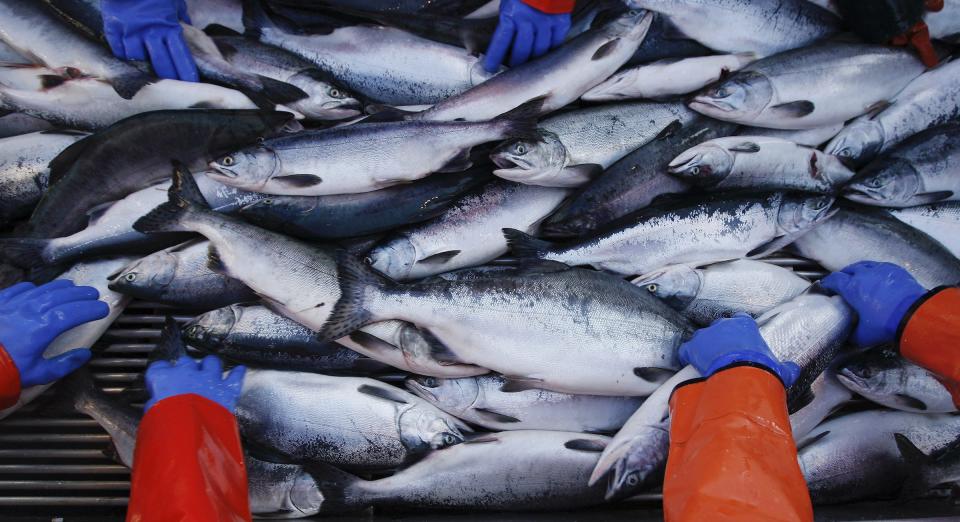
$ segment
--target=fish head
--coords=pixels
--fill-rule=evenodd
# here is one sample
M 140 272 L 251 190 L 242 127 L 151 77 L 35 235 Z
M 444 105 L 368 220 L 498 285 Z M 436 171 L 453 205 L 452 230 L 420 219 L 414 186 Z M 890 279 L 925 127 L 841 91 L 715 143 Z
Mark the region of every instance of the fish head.
M 791 194 L 784 197 L 778 216 L 778 228 L 787 235 L 801 233 L 810 229 L 815 225 L 831 217 L 837 210 L 832 208 L 835 200 L 834 196 L 820 195 L 815 196 L 800 194 Z
M 668 166 L 668 172 L 692 182 L 703 185 L 709 185 L 717 183 L 723 179 L 732 171 L 735 159 L 734 153 L 719 145 L 707 143 L 690 148 L 679 155 Z
M 175 278 L 178 265 L 178 257 L 168 251 L 162 251 L 141 259 L 128 266 L 117 273 L 110 276 L 108 288 L 114 291 L 126 294 L 141 299 L 156 299 Z
M 509 141 L 495 148 L 489 157 L 498 168 L 492 173 L 501 178 L 522 183 L 540 183 L 547 180 L 562 178 L 564 169 L 567 164 L 567 150 L 556 134 L 540 129 L 540 139 L 525 139 Z
M 453 417 L 441 411 L 434 406 L 427 403 L 420 403 L 401 412 L 398 422 L 400 430 L 400 437 L 406 447 L 413 449 L 440 449 L 455 445 L 464 441 L 464 437 Z
M 326 78 L 324 73 L 315 69 L 310 69 L 300 72 L 289 78 L 287 82 L 298 87 L 308 94 L 308 98 L 287 104 L 292 108 L 300 112 L 309 119 L 322 120 L 341 120 L 355 117 L 362 114 L 362 103 L 356 96 L 345 88 Z
M 369 266 L 395 280 L 404 280 L 409 278 L 412 271 L 420 256 L 416 247 L 408 237 L 400 236 L 394 239 L 373 248 L 364 260 Z
M 655 16 L 653 12 L 641 9 L 632 9 L 613 19 L 603 26 L 604 33 L 611 38 L 619 38 L 632 41 L 641 41 L 646 37 Z
M 262 145 L 245 149 L 225 155 L 209 164 L 210 170 L 205 172 L 209 177 L 224 184 L 252 191 L 263 191 L 273 177 L 281 172 L 281 162 L 276 152 L 268 147 Z
M 633 280 L 633 284 L 646 290 L 657 297 L 663 300 L 670 306 L 679 311 L 684 310 L 696 297 L 700 290 L 701 284 L 701 278 L 696 269 L 687 265 L 678 264 L 669 266 Z
M 612 474 L 608 480 L 605 498 L 609 501 L 625 499 L 635 495 L 650 487 L 659 480 L 661 470 L 665 464 L 669 447 L 669 434 L 667 430 L 657 426 L 646 426 L 638 433 L 630 444 L 630 448 L 620 458 L 614 465 Z
M 754 71 L 739 72 L 729 79 L 706 89 L 692 99 L 689 104 L 690 108 L 704 115 L 727 121 L 734 121 L 747 122 L 754 120 L 770 103 L 773 98 L 773 88 L 771 83 L 765 75 Z
M 912 200 L 922 191 L 922 178 L 910 162 L 899 158 L 882 158 L 869 165 L 854 177 L 844 191 L 843 196 L 847 199 L 861 204 L 898 207 L 915 206 L 926 202 L 916 202 Z
M 479 385 L 475 377 L 452 379 L 447 379 L 425 376 L 418 376 L 406 380 L 406 386 L 411 392 L 436 405 L 444 411 L 464 412 L 475 403 L 479 395 Z
M 615 74 L 598 85 L 592 88 L 582 95 L 581 99 L 585 101 L 610 101 L 632 97 L 626 93 L 630 91 L 633 84 L 637 82 L 638 77 L 641 73 L 640 68 L 630 68 Z
M 232 305 L 210 311 L 199 316 L 184 326 L 182 335 L 186 343 L 202 347 L 216 351 L 227 339 L 242 313 L 240 305 Z
M 885 141 L 885 133 L 879 122 L 871 119 L 859 119 L 848 125 L 836 136 L 829 142 L 825 149 L 826 153 L 836 156 L 845 164 L 852 167 L 859 167 L 874 159 L 879 153 Z

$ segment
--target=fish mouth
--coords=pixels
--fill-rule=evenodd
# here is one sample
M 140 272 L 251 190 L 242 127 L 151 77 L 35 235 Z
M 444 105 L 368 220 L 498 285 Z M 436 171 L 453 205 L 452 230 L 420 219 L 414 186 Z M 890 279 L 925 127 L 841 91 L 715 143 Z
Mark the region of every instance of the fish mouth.
M 689 108 L 698 112 L 704 112 L 699 109 L 717 112 L 732 112 L 736 109 L 731 105 L 725 102 L 712 98 L 702 96 L 698 96 L 689 101 Z
M 434 404 L 437 400 L 437 396 L 432 393 L 429 388 L 422 385 L 418 382 L 412 379 L 408 379 L 405 384 L 408 390 L 415 395 Z
M 215 162 L 209 162 L 208 165 L 209 169 L 204 173 L 216 179 L 217 177 L 229 179 L 235 179 L 239 177 L 239 174 L 226 167 L 220 165 Z
M 866 381 L 851 370 L 844 368 L 837 372 L 836 375 L 837 379 L 845 386 L 852 391 L 862 390 L 866 388 Z
M 531 163 L 520 158 L 510 158 L 502 156 L 494 156 L 490 158 L 499 169 L 504 170 L 528 170 L 532 167 Z
M 882 206 L 882 199 L 875 196 L 872 191 L 855 187 L 849 187 L 843 191 L 842 196 L 846 199 L 853 202 L 867 205 L 878 206 Z

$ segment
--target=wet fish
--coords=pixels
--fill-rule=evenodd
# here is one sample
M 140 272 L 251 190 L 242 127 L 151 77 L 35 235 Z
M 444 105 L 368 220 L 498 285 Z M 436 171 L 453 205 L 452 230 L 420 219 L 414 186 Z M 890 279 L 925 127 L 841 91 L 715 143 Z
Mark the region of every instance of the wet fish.
M 886 212 L 864 208 L 856 210 L 850 209 L 841 209 L 833 216 L 796 241 L 792 247 L 800 255 L 816 261 L 830 271 L 840 270 L 853 263 L 865 260 L 894 263 L 905 268 L 926 288 L 933 288 L 943 285 L 955 285 L 960 278 L 960 261 L 931 237 L 890 216 Z
M 50 188 L 31 217 L 30 227 L 32 236 L 40 238 L 62 237 L 82 229 L 83 215 L 96 206 L 118 199 L 170 178 L 171 160 L 175 159 L 189 164 L 208 161 L 257 138 L 275 134 L 289 125 L 297 125 L 289 113 L 260 111 L 204 110 L 158 111 L 127 118 L 69 147 L 51 162 Z
M 790 419 L 794 440 L 798 440 L 805 436 L 825 419 L 839 410 L 853 398 L 853 393 L 838 380 L 837 375 L 838 362 L 842 362 L 842 355 L 810 385 L 811 396 L 807 404 L 791 414 Z
M 671 264 L 703 264 L 746 257 L 759 257 L 786 246 L 832 215 L 832 196 L 796 195 L 774 192 L 734 197 L 725 195 L 712 199 L 678 203 L 672 206 L 651 208 L 631 214 L 573 243 L 553 243 L 508 229 L 504 230 L 512 255 L 522 259 L 542 259 L 574 265 L 589 265 L 597 269 L 623 275 L 645 274 Z
M 388 236 L 369 252 L 368 261 L 375 269 L 396 280 L 416 279 L 489 262 L 507 252 L 507 244 L 501 229 L 508 227 L 534 233 L 542 219 L 556 208 L 570 192 L 564 189 L 524 185 L 500 180 L 489 183 L 478 193 L 465 196 L 434 219 Z
M 213 178 L 225 184 L 252 191 L 282 195 L 315 196 L 368 192 L 419 179 L 435 172 L 459 172 L 471 167 L 470 150 L 475 146 L 512 137 L 527 137 L 535 134 L 539 101 L 534 101 L 487 122 L 391 122 L 344 126 L 265 141 L 259 145 L 228 154 L 211 163 Z
M 636 285 L 645 289 L 696 323 L 707 326 L 718 319 L 742 312 L 758 317 L 773 308 L 798 296 L 810 287 L 810 282 L 795 274 L 792 270 L 759 261 L 747 260 L 738 260 L 732 262 L 715 264 L 704 267 L 685 265 L 672 265 L 631 281 Z
M 105 318 L 84 324 L 65 332 L 55 339 L 44 351 L 44 356 L 48 358 L 59 355 L 76 348 L 93 346 L 123 311 L 130 301 L 128 297 L 107 289 L 107 278 L 134 259 L 129 257 L 117 257 L 77 263 L 58 278 L 71 280 L 78 286 L 91 286 L 97 289 L 100 295 L 99 299 L 109 305 L 109 313 Z M 16 404 L 6 409 L 0 410 L 0 419 L 5 418 L 38 397 L 55 383 L 37 385 L 23 389 Z
M 667 16 L 672 24 L 682 33 L 714 50 L 728 53 L 753 52 L 761 57 L 805 46 L 834 34 L 839 28 L 839 19 L 827 11 L 804 0 L 763 0 L 759 1 L 725 0 L 706 2 L 699 0 L 630 0 L 627 5 L 657 11 Z
M 256 109 L 255 105 L 241 92 L 211 84 L 184 82 L 173 80 L 160 80 L 145 86 L 129 99 L 122 98 L 98 78 L 90 77 L 69 78 L 48 69 L 36 68 L 26 69 L 36 78 L 41 78 L 45 85 L 39 89 L 12 88 L 0 85 L 0 106 L 40 118 L 59 126 L 78 129 L 95 130 L 107 127 L 125 118 L 150 111 L 201 108 L 238 109 Z M 10 67 L 0 65 L 0 70 Z
M 796 190 L 828 194 L 833 193 L 853 177 L 854 173 L 840 162 L 838 158 L 825 154 L 814 148 L 800 145 L 783 139 L 754 136 L 735 136 L 715 139 L 688 149 L 671 161 L 668 171 L 694 184 L 716 190 L 739 189 L 766 190 Z
M 20 113 L 9 113 L 11 114 L 0 115 L 0 138 L 4 138 L 26 134 L 34 132 L 40 132 L 49 130 L 53 130 L 53 126 L 48 122 L 39 118 Z
M 357 97 L 330 75 L 317 68 L 311 63 L 290 52 L 239 35 L 235 36 L 213 36 L 213 41 L 224 58 L 236 67 L 295 86 L 305 92 L 309 97 L 285 103 L 286 106 L 304 115 L 307 119 L 318 120 L 339 120 L 351 118 L 361 114 L 361 104 Z
M 236 412 L 242 434 L 252 448 L 267 448 L 296 462 L 323 462 L 355 470 L 382 470 L 408 464 L 433 450 L 462 443 L 465 425 L 427 402 L 405 391 L 368 378 L 330 376 L 313 373 L 266 370 L 247 370 Z M 316 400 L 323 396 L 330 400 Z
M 582 95 L 581 99 L 585 101 L 606 101 L 628 99 L 658 99 L 691 93 L 719 80 L 730 74 L 739 70 L 757 58 L 752 52 L 735 54 L 708 56 L 663 60 L 620 71 Z
M 133 263 L 111 278 L 110 289 L 141 299 L 194 310 L 208 310 L 236 303 L 257 300 L 256 295 L 241 282 L 210 270 L 206 265 L 209 243 L 202 240 L 194 240 L 156 252 Z M 167 198 L 164 191 L 161 202 Z M 156 237 L 154 233 L 146 237 Z
M 960 437 L 960 417 L 946 414 L 921 414 L 884 410 L 873 410 L 849 414 L 823 423 L 797 442 L 800 466 L 808 485 L 813 503 L 828 504 L 860 500 L 898 497 L 906 480 L 916 472 L 910 460 L 904 458 L 897 442 L 897 434 L 922 453 L 930 454 L 949 446 Z
M 226 27 L 241 33 L 244 29 L 242 18 L 243 13 L 242 2 L 238 0 L 186 0 L 187 11 L 192 24 L 196 27 L 203 29 L 214 24 Z
M 929 129 L 914 136 L 894 147 L 860 171 L 844 192 L 844 197 L 858 203 L 877 206 L 901 208 L 946 201 L 960 201 L 960 146 L 956 139 L 960 130 L 960 124 L 951 124 Z
M 317 341 L 313 332 L 293 321 L 270 311 L 263 306 L 251 304 L 235 304 L 207 312 L 195 318 L 183 328 L 183 338 L 189 345 L 238 363 L 268 369 L 341 374 L 379 374 L 390 368 L 371 360 L 354 351 L 332 343 L 324 343 Z
M 427 220 L 438 216 L 454 202 L 491 179 L 488 167 L 479 167 L 469 172 L 433 175 L 416 182 L 364 193 L 326 196 L 276 196 L 266 197 L 243 207 L 240 213 L 242 217 L 258 225 L 299 238 L 315 240 L 347 238 L 372 234 Z
M 593 395 L 573 395 L 533 389 L 516 392 L 503 392 L 508 380 L 498 375 L 481 376 L 455 379 L 439 379 L 432 377 L 414 377 L 406 380 L 406 386 L 408 390 L 460 419 L 493 431 L 510 430 L 543 430 L 591 433 L 609 433 L 617 431 L 642 402 L 638 397 L 609 397 Z
M 781 129 L 809 129 L 836 124 L 867 113 L 892 100 L 913 80 L 925 72 L 925 67 L 911 50 L 857 43 L 830 42 L 785 52 L 754 62 L 720 83 L 707 89 L 692 99 L 690 108 L 707 116 L 748 125 Z
M 65 148 L 86 136 L 85 133 L 66 131 L 42 131 L 0 139 L 0 227 L 5 226 L 13 220 L 27 217 L 39 201 L 48 183 L 49 171 L 47 164 Z
M 652 22 L 653 14 L 645 11 L 629 11 L 598 28 L 587 31 L 546 55 L 504 72 L 461 94 L 441 101 L 429 109 L 413 117 L 417 119 L 451 121 L 459 120 L 483 121 L 535 99 L 543 99 L 542 112 L 547 113 L 562 108 L 611 75 L 630 58 L 641 44 Z
M 797 400 L 809 395 L 808 390 L 836 355 L 847 338 L 854 324 L 854 314 L 841 298 L 814 294 L 804 294 L 773 309 L 758 320 L 761 334 L 778 360 L 795 361 L 801 368 L 800 378 L 788 392 L 788 397 L 795 405 Z M 669 446 L 669 399 L 674 389 L 683 382 L 701 376 L 694 367 L 686 366 L 653 393 L 627 422 L 604 452 L 590 478 L 590 483 L 594 484 L 612 471 L 607 486 L 607 499 L 625 498 L 642 490 L 665 465 Z
M 924 20 L 932 38 L 955 42 L 960 36 L 960 1 L 956 0 L 944 0 L 942 9 L 938 11 L 928 11 L 924 13 Z
M 598 177 L 577 191 L 572 197 L 544 222 L 541 228 L 543 236 L 560 237 L 582 236 L 632 212 L 645 208 L 661 196 L 686 192 L 691 188 L 689 183 L 667 174 L 667 165 L 679 153 L 704 141 L 727 135 L 735 130 L 737 125 L 701 117 L 697 117 L 642 146 L 620 159 Z
M 660 60 L 705 56 L 713 52 L 700 43 L 681 34 L 674 26 L 667 17 L 660 13 L 654 12 L 654 17 L 649 30 L 640 46 L 625 66 L 632 66 L 644 64 Z M 627 8 L 624 3 L 612 2 L 622 10 Z
M 891 209 L 891 215 L 913 227 L 927 234 L 945 247 L 955 256 L 960 257 L 960 202 L 948 202 L 902 209 Z
M 310 34 L 265 11 L 261 2 L 245 1 L 244 24 L 249 34 L 263 43 L 279 47 L 306 59 L 344 83 L 351 91 L 380 102 L 393 105 L 432 104 L 465 91 L 493 76 L 484 70 L 479 58 L 468 53 L 465 49 L 428 40 L 399 29 L 380 26 L 360 25 L 332 28 L 328 31 Z
M 819 147 L 835 136 L 844 128 L 843 122 L 835 124 L 811 129 L 794 130 L 790 129 L 771 129 L 759 127 L 743 127 L 738 134 L 745 136 L 759 136 L 784 139 L 795 143 L 801 145 L 812 147 Z
M 121 97 L 131 99 L 143 86 L 157 80 L 127 63 L 114 57 L 106 47 L 90 40 L 60 20 L 41 3 L 31 0 L 3 0 L 0 4 L 0 39 L 19 53 L 51 68 L 72 67 L 108 82 Z
M 838 379 L 850 390 L 878 404 L 898 410 L 919 413 L 950 413 L 958 411 L 949 390 L 943 385 L 933 373 L 901 357 L 896 353 L 884 350 L 871 350 L 859 355 L 844 364 L 838 374 Z
M 552 509 L 569 509 L 603 503 L 602 488 L 586 486 L 586 479 L 600 452 L 610 440 L 603 436 L 566 432 L 522 430 L 487 435 L 444 450 L 431 452 L 421 461 L 387 478 L 368 481 L 328 466 L 314 472 L 324 498 L 322 512 L 358 510 L 373 506 L 398 508 L 496 510 L 522 511 Z
M 696 115 L 678 103 L 631 102 L 617 105 L 606 105 L 565 113 L 545 119 L 539 125 L 539 131 L 536 137 L 508 142 L 496 148 L 490 157 L 498 167 L 494 174 L 506 179 L 523 183 L 549 186 L 572 187 L 579 186 L 596 177 L 606 168 L 642 145 L 692 123 Z
M 825 152 L 839 157 L 853 165 L 862 166 L 887 150 L 908 138 L 926 129 L 953 121 L 960 117 L 960 61 L 954 60 L 923 74 L 914 80 L 895 97 L 892 104 L 878 113 L 865 115 L 848 124 L 825 148 Z

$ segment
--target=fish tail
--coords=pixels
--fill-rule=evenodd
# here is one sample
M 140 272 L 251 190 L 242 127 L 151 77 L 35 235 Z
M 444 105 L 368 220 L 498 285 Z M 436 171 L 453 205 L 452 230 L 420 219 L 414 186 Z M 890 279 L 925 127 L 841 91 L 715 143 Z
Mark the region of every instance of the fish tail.
M 162 204 L 135 222 L 133 227 L 137 232 L 148 233 L 189 231 L 192 230 L 183 223 L 190 214 L 209 211 L 209 206 L 203 197 L 193 177 L 183 164 L 174 161 L 174 168 L 173 181 L 168 192 L 168 201 Z
M 320 513 L 336 513 L 360 509 L 367 507 L 362 490 L 365 480 L 326 463 L 314 462 L 303 466 L 314 480 L 318 490 L 322 495 L 323 500 L 320 509 Z
M 514 138 L 537 139 L 539 136 L 537 125 L 537 120 L 541 112 L 545 97 L 539 97 L 528 101 L 515 108 L 496 117 L 493 121 L 500 122 L 506 125 L 504 132 L 504 138 Z
M 31 269 L 44 266 L 47 264 L 44 258 L 44 251 L 49 243 L 50 239 L 22 238 L 6 238 L 0 239 L 0 258 L 16 266 L 26 269 Z
M 158 341 L 155 347 L 149 356 L 150 362 L 159 361 L 164 361 L 173 362 L 183 356 L 187 355 L 185 344 L 183 340 L 180 326 L 172 317 L 167 316 Z
M 133 98 L 140 89 L 149 84 L 154 83 L 156 79 L 138 70 L 134 70 L 120 75 L 111 80 L 110 83 L 116 92 L 123 98 L 128 100 Z
M 322 341 L 330 341 L 344 337 L 374 321 L 373 316 L 364 306 L 364 297 L 367 289 L 374 288 L 383 288 L 389 283 L 363 263 L 359 261 L 348 252 L 342 250 L 338 256 L 338 265 L 340 292 L 340 297 L 323 327 L 317 335 L 318 339 Z
M 298 87 L 288 83 L 264 76 L 258 75 L 262 88 L 262 94 L 276 104 L 285 104 L 308 98 L 310 95 Z
M 505 227 L 502 231 L 507 243 L 508 248 L 511 253 L 518 258 L 524 259 L 535 258 L 541 258 L 553 247 L 552 243 L 534 237 L 521 231 Z

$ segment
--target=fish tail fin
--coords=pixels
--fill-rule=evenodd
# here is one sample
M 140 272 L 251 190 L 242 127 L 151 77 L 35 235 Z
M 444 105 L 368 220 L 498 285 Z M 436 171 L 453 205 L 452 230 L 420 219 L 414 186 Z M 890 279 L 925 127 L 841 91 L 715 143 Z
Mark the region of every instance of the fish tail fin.
M 262 88 L 262 94 L 276 104 L 285 104 L 308 98 L 310 95 L 298 87 L 288 83 L 264 76 L 258 75 Z
M 244 35 L 256 39 L 261 38 L 263 28 L 272 28 L 277 27 L 277 23 L 273 20 L 267 11 L 267 6 L 265 6 L 263 0 L 243 0 L 242 5 L 242 22 L 245 29 Z
M 149 355 L 150 362 L 161 361 L 166 361 L 171 362 L 175 361 L 181 357 L 187 355 L 186 346 L 182 338 L 180 325 L 171 317 L 167 316 L 158 341 L 153 351 Z
M 338 255 L 338 266 L 340 291 L 340 297 L 317 336 L 322 341 L 330 341 L 344 337 L 374 321 L 373 316 L 364 306 L 365 291 L 370 288 L 384 288 L 389 283 L 366 265 L 359 261 L 346 251 L 341 251 Z
M 312 477 L 323 499 L 320 509 L 320 513 L 337 513 L 360 509 L 366 507 L 362 489 L 366 481 L 361 478 L 328 464 L 319 462 L 314 462 L 304 466 L 305 471 Z
M 522 259 L 537 258 L 542 258 L 554 245 L 547 241 L 539 239 L 518 230 L 505 227 L 502 231 L 507 243 L 508 248 L 511 253 L 517 257 Z
M 542 109 L 545 97 L 539 97 L 528 101 L 515 108 L 496 117 L 494 121 L 501 122 L 506 125 L 504 132 L 504 137 L 509 138 L 518 138 L 535 139 L 539 137 L 537 125 L 537 121 Z
M 49 239 L 29 238 L 14 237 L 0 239 L 0 258 L 20 268 L 29 269 L 45 266 L 47 263 L 43 255 L 46 248 L 50 241 Z
M 111 79 L 110 83 L 116 92 L 123 98 L 127 100 L 132 99 L 144 86 L 155 82 L 156 79 L 138 70 L 134 70 Z
M 135 222 L 133 228 L 139 232 L 146 233 L 191 231 L 184 223 L 185 219 L 192 213 L 209 211 L 209 206 L 203 197 L 193 177 L 183 164 L 174 161 L 173 181 L 168 192 L 168 201 L 162 204 Z

